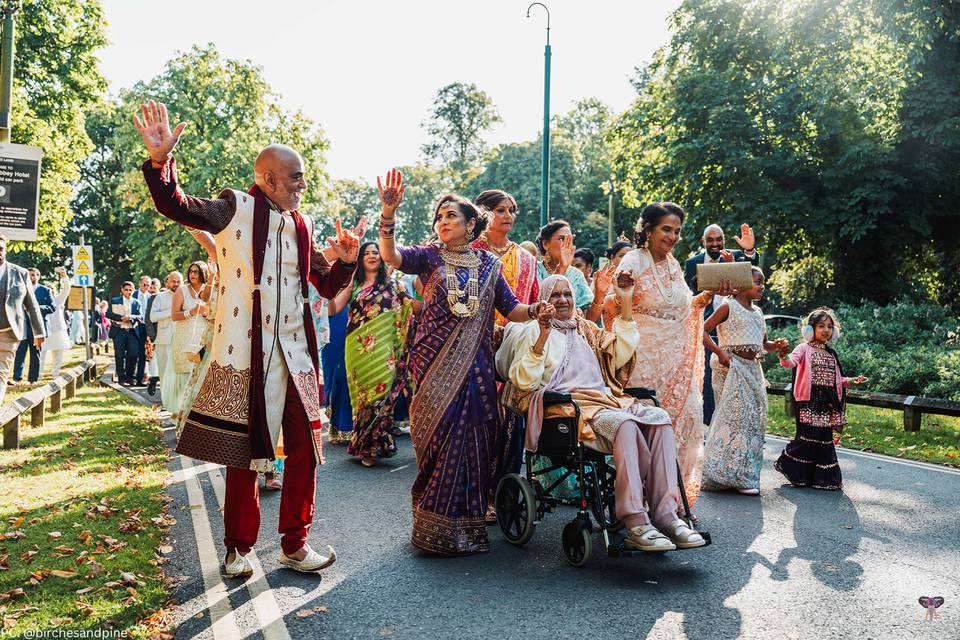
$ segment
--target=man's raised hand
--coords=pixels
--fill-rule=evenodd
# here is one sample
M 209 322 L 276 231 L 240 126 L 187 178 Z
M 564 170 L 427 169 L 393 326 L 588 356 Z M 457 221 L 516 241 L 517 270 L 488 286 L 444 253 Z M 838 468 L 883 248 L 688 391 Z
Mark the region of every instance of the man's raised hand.
M 349 264 L 355 264 L 358 258 L 359 244 L 358 238 L 351 232 L 343 229 L 340 220 L 336 219 L 336 237 L 327 239 L 328 243 L 340 261 Z
M 166 105 L 152 100 L 141 105 L 142 120 L 134 114 L 134 123 L 143 138 L 147 151 L 154 163 L 159 164 L 164 163 L 179 141 L 181 135 L 186 126 L 186 122 L 180 122 L 171 132 Z
M 395 216 L 397 210 L 403 198 L 405 186 L 401 172 L 394 168 L 387 173 L 386 180 L 386 184 L 383 184 L 379 176 L 377 178 L 377 186 L 380 199 L 382 206 L 382 216 L 389 218 Z
M 749 253 L 754 250 L 756 242 L 754 233 L 751 227 L 746 224 L 741 224 L 741 236 L 734 236 L 734 240 L 744 252 Z

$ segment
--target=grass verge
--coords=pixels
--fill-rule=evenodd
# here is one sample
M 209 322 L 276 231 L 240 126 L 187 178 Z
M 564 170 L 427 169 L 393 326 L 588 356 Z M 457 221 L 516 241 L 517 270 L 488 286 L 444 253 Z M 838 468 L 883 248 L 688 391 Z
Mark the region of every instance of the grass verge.
M 166 533 L 171 523 L 164 491 L 167 453 L 159 423 L 152 410 L 131 401 L 107 387 L 83 386 L 59 415 L 49 417 L 43 428 L 23 428 L 20 450 L 0 452 L 0 584 L 0 616 L 7 635 L 20 636 L 26 631 L 56 627 L 72 629 L 127 629 L 134 638 L 162 630 L 168 593 L 161 569 Z
M 846 410 L 848 422 L 841 437 L 840 445 L 850 449 L 868 451 L 900 458 L 955 467 L 960 467 L 960 419 L 944 416 L 924 415 L 920 432 L 904 432 L 901 411 L 856 405 L 847 405 Z M 768 395 L 769 409 L 767 433 L 792 438 L 796 430 L 794 418 L 785 415 L 783 396 Z

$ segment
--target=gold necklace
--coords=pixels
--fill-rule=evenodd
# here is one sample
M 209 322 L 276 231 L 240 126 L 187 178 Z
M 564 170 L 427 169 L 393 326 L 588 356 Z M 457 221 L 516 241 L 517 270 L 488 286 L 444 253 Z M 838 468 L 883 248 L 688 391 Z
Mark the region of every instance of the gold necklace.
M 558 275 L 559 264 L 555 268 L 552 264 L 552 259 L 548 254 L 544 258 L 544 265 L 548 273 L 552 275 Z M 560 275 L 565 275 L 564 273 Z
M 480 259 L 478 254 L 472 250 L 456 252 L 441 247 L 440 254 L 444 264 L 447 289 L 447 300 L 450 311 L 456 316 L 462 318 L 470 318 L 476 316 L 479 310 L 479 280 L 478 269 L 480 265 Z M 468 269 L 468 278 L 465 290 L 461 290 L 456 272 L 456 267 L 463 267 Z M 460 300 L 466 293 L 466 302 Z
M 658 290 L 665 301 L 669 303 L 673 303 L 676 293 L 672 287 L 665 288 L 658 274 L 657 263 L 655 263 L 652 255 L 647 248 L 647 252 L 651 259 L 652 267 L 652 271 L 654 282 Z M 669 261 L 667 265 L 668 282 L 672 282 L 669 269 Z
M 490 251 L 499 257 L 501 257 L 507 253 L 510 249 L 513 243 L 508 239 L 506 244 L 503 246 L 497 246 L 492 244 L 488 236 L 485 233 L 482 238 L 486 245 L 489 251 Z

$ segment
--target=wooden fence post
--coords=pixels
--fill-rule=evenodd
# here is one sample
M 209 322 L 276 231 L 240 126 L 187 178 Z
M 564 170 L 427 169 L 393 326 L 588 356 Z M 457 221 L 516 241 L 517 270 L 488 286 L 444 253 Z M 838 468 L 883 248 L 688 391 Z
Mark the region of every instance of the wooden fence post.
M 31 409 L 31 426 L 35 428 L 43 426 L 45 414 L 44 409 L 44 403 L 41 401 Z
M 50 412 L 54 414 L 61 412 L 62 402 L 62 389 L 57 389 L 50 397 Z
M 787 417 L 793 417 L 795 409 L 792 391 L 792 384 L 787 383 L 785 387 L 784 392 L 784 411 Z
M 76 378 L 71 377 L 66 385 L 66 398 L 71 399 L 75 396 L 76 392 Z
M 903 421 L 905 431 L 912 432 L 919 432 L 921 425 L 922 413 L 913 406 L 917 396 L 908 396 L 903 404 Z
M 19 449 L 20 444 L 19 439 L 20 415 L 18 414 L 3 426 L 3 449 Z

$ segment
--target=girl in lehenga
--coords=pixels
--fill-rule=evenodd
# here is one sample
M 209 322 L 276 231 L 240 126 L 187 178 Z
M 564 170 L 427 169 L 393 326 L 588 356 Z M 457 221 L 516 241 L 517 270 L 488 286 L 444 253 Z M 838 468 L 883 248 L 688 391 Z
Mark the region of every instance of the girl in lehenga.
M 719 292 L 707 291 L 693 297 L 684 280 L 682 269 L 672 252 L 679 239 L 684 216 L 683 209 L 671 202 L 646 206 L 637 223 L 636 249 L 629 252 L 621 261 L 618 273 L 631 272 L 636 275 L 637 282 L 633 297 L 634 314 L 640 335 L 636 361 L 627 386 L 656 388 L 660 403 L 670 416 L 674 426 L 680 467 L 688 502 L 692 506 L 699 495 L 703 455 L 702 385 L 704 362 L 702 342 L 703 308 L 715 294 L 727 295 L 731 293 L 727 282 Z M 604 321 L 608 329 L 617 313 L 617 298 L 609 298 L 604 309 Z
M 373 466 L 379 458 L 393 457 L 397 451 L 392 429 L 395 406 L 406 385 L 405 343 L 413 309 L 413 302 L 398 282 L 389 277 L 376 242 L 366 242 L 359 249 L 360 268 L 355 271 L 353 285 L 341 291 L 330 304 L 334 313 L 349 304 L 348 319 L 344 358 L 354 423 L 348 453 L 360 457 L 363 466 Z
M 752 303 L 761 299 L 764 291 L 764 274 L 758 267 L 752 267 L 753 287 L 742 291 L 718 306 L 703 326 L 703 344 L 713 353 L 712 372 L 713 388 L 717 402 L 706 441 L 703 472 L 703 489 L 713 491 L 732 488 L 746 495 L 759 495 L 767 405 L 766 383 L 759 358 L 764 353 L 788 346 L 786 339 L 771 341 L 767 339 L 762 311 Z M 710 334 L 716 328 L 720 343 L 718 347 Z
M 501 265 L 493 254 L 471 248 L 468 244 L 483 232 L 488 220 L 469 200 L 455 195 L 442 196 L 435 210 L 433 227 L 440 242 L 410 247 L 395 247 L 396 211 L 402 199 L 404 187 L 401 174 L 394 169 L 388 173 L 385 186 L 377 178 L 382 208 L 380 223 L 380 252 L 386 262 L 405 273 L 418 275 L 424 284 L 424 306 L 409 354 L 409 371 L 415 390 L 410 410 L 412 433 L 418 468 L 412 491 L 413 515 L 412 543 L 423 551 L 443 555 L 464 555 L 489 551 L 485 519 L 490 490 L 493 445 L 498 418 L 492 343 L 495 309 L 513 322 L 535 318 L 537 305 L 519 304 L 501 273 Z
M 793 369 L 793 391 L 795 406 L 796 435 L 786 446 L 773 467 L 785 476 L 794 486 L 828 490 L 842 490 L 842 476 L 836 453 L 833 432 L 841 433 L 847 421 L 845 416 L 846 390 L 849 386 L 862 384 L 868 380 L 863 376 L 845 377 L 836 353 L 831 345 L 840 337 L 840 325 L 833 311 L 826 308 L 817 308 L 809 314 L 803 324 L 801 332 L 804 341 L 788 355 L 788 345 L 780 346 L 780 366 Z

